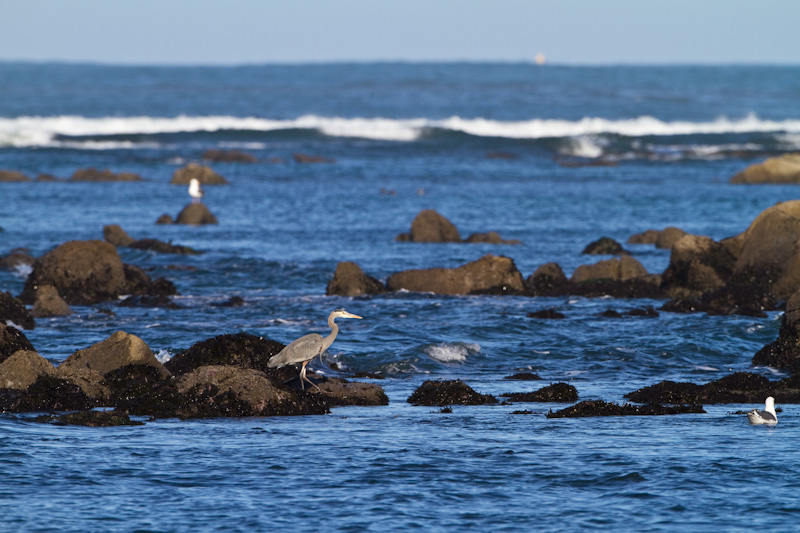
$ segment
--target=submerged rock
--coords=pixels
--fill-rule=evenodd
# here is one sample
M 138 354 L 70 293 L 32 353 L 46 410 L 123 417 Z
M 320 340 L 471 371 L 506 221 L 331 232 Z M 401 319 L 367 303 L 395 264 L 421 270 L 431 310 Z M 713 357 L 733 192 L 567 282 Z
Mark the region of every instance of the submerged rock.
M 240 150 L 228 150 L 208 149 L 202 154 L 202 159 L 210 161 L 221 162 L 253 163 L 257 162 L 258 160 L 254 155 Z
M 485 255 L 480 259 L 457 268 L 436 268 L 420 270 L 410 270 L 392 274 L 387 281 L 387 289 L 394 291 L 403 289 L 415 292 L 430 292 L 438 294 L 475 294 L 491 292 L 495 294 L 522 294 L 524 290 L 523 280 L 512 259 L 503 256 Z
M 474 233 L 468 236 L 464 241 L 466 243 L 475 243 L 498 244 L 516 245 L 521 244 L 521 241 L 517 239 L 504 239 L 495 231 L 488 231 L 490 232 L 478 233 Z
M 333 277 L 326 287 L 326 295 L 356 296 L 361 295 L 379 294 L 385 292 L 386 289 L 381 282 L 376 279 L 366 275 L 358 265 L 353 262 L 348 261 L 338 263 Z
M 512 375 L 504 377 L 503 379 L 508 380 L 519 380 L 524 381 L 539 380 L 543 379 L 539 375 L 534 373 L 528 372 L 519 372 L 521 373 L 516 373 Z
M 547 413 L 547 418 L 587 417 L 606 416 L 642 416 L 665 415 L 696 413 L 706 413 L 702 405 L 684 405 L 664 406 L 655 404 L 639 405 L 626 404 L 620 405 L 599 400 L 586 400 L 561 410 Z
M 45 423 L 50 423 L 56 425 L 77 425 L 91 427 L 102 427 L 133 426 L 144 425 L 144 422 L 138 421 L 132 421 L 127 414 L 114 411 L 79 411 L 72 413 L 68 413 L 61 415 L 42 415 L 34 418 L 34 422 Z
M 529 318 L 546 319 L 565 319 L 566 317 L 564 314 L 552 308 L 548 309 L 531 312 L 528 312 L 527 315 Z
M 0 169 L 0 182 L 27 182 L 31 181 L 30 177 L 19 171 L 7 170 Z
M 509 393 L 501 395 L 508 398 L 511 402 L 569 402 L 578 400 L 578 393 L 575 387 L 567 383 L 559 382 L 547 386 L 533 392 L 525 393 Z
M 334 163 L 335 159 L 325 157 L 316 155 L 311 155 L 300 153 L 293 153 L 292 156 L 295 162 L 303 164 L 324 163 Z
M 456 380 L 438 381 L 428 380 L 415 390 L 406 401 L 414 405 L 439 406 L 456 404 L 467 405 L 476 405 L 493 404 L 498 403 L 497 399 L 493 396 L 478 393 L 465 383 L 460 380 Z

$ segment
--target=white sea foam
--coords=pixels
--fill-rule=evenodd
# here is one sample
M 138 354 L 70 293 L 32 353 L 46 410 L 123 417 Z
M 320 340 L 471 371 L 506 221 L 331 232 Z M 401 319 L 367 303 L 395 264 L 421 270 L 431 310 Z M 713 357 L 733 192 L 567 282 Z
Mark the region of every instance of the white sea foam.
M 27 116 L 12 118 L 0 118 L 0 146 L 60 146 L 77 142 L 62 137 L 155 134 L 189 132 L 212 132 L 228 130 L 255 131 L 263 132 L 292 129 L 316 130 L 328 136 L 349 137 L 393 141 L 414 141 L 433 129 L 447 130 L 479 136 L 524 139 L 553 138 L 575 138 L 575 155 L 593 156 L 601 149 L 592 135 L 613 134 L 633 137 L 653 135 L 676 135 L 773 132 L 789 135 L 800 133 L 800 119 L 791 119 L 779 121 L 763 120 L 754 115 L 739 119 L 719 118 L 709 122 L 665 121 L 648 116 L 617 120 L 595 117 L 587 117 L 574 121 L 555 119 L 535 119 L 520 121 L 501 121 L 482 118 L 464 118 L 456 116 L 444 119 L 412 118 L 406 119 L 322 117 L 308 114 L 288 121 L 254 117 L 212 116 L 180 116 L 175 117 L 105 117 L 93 118 L 78 116 Z M 99 149 L 141 146 L 141 143 L 126 141 L 100 141 L 96 139 L 79 142 L 80 147 Z
M 155 356 L 158 361 L 163 364 L 169 361 L 173 356 L 169 351 L 165 349 L 161 349 Z
M 443 343 L 441 344 L 427 347 L 425 351 L 431 358 L 441 362 L 464 362 L 469 354 L 480 352 L 480 346 L 476 344 L 469 344 L 457 343 L 451 344 Z

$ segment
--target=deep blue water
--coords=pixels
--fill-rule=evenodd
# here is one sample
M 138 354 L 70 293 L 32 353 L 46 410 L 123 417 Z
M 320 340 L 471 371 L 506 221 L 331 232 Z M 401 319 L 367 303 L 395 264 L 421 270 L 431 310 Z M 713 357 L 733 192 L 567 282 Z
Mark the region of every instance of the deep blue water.
M 146 181 L 135 183 L 0 183 L 0 254 L 25 246 L 38 256 L 66 240 L 102 238 L 102 226 L 116 222 L 136 238 L 153 237 L 205 250 L 200 256 L 171 256 L 120 248 L 122 259 L 175 282 L 183 309 L 122 308 L 110 303 L 81 308 L 71 317 L 41 320 L 26 334 L 40 353 L 55 363 L 121 329 L 139 336 L 162 358 L 218 334 L 244 331 L 286 342 L 311 331 L 324 332 L 327 313 L 342 306 L 366 319 L 346 322 L 319 370 L 334 374 L 327 364 L 384 374 L 389 407 L 339 408 L 327 416 L 148 422 L 142 427 L 100 429 L 38 425 L 23 416 L 0 415 L 0 529 L 15 531 L 492 530 L 792 530 L 799 519 L 798 406 L 784 405 L 777 428 L 751 427 L 743 415 L 730 414 L 750 405 L 706 406 L 707 415 L 549 420 L 543 414 L 564 405 L 526 404 L 453 408 L 451 415 L 404 402 L 425 379 L 462 379 L 482 393 L 527 392 L 558 380 L 574 384 L 581 398 L 623 402 L 623 394 L 664 379 L 704 382 L 749 368 L 753 353 L 777 336 L 779 313 L 763 318 L 672 314 L 616 320 L 597 316 L 603 310 L 662 305 L 660 301 L 570 298 L 452 297 L 407 293 L 352 299 L 323 295 L 338 261 L 352 260 L 378 279 L 406 269 L 461 265 L 489 253 L 511 256 L 525 277 L 550 260 L 570 274 L 577 266 L 601 259 L 579 254 L 586 244 L 604 235 L 624 243 L 632 233 L 672 225 L 717 239 L 740 233 L 766 207 L 798 196 L 795 186 L 733 186 L 729 177 L 765 156 L 800 150 L 800 67 L 536 67 L 525 64 L 365 64 L 192 68 L 0 63 L 0 168 L 67 177 L 78 168 L 91 166 L 140 173 Z M 185 188 L 167 184 L 174 171 L 210 148 L 241 149 L 259 157 L 258 164 L 211 163 L 232 184 L 206 188 L 205 201 L 221 224 L 201 227 L 154 225 L 161 213 L 176 215 L 188 200 Z M 399 243 L 393 239 L 426 207 L 446 215 L 464 234 L 493 230 L 524 242 L 517 246 Z M 670 252 L 626 244 L 650 272 L 662 272 Z M 20 293 L 26 272 L 0 270 L 0 289 Z M 568 315 L 561 322 L 527 318 L 527 312 L 552 307 Z M 564 159 L 601 158 L 618 166 L 563 167 Z M 523 369 L 540 373 L 543 382 L 508 382 L 501 378 Z M 298 165 L 293 152 L 335 158 L 331 164 Z M 237 294 L 247 305 L 233 309 L 208 305 Z M 490 152 L 512 152 L 514 159 L 487 158 Z M 783 374 L 758 368 L 773 379 Z

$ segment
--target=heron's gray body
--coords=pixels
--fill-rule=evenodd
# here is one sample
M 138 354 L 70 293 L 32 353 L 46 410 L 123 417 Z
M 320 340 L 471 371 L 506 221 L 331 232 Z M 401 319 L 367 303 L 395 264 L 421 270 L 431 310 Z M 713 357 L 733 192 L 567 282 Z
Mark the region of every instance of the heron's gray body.
M 343 310 L 335 310 L 328 316 L 328 324 L 332 331 L 328 336 L 324 337 L 316 333 L 306 335 L 292 342 L 269 360 L 267 366 L 271 368 L 280 368 L 289 364 L 302 363 L 300 372 L 301 388 L 305 389 L 303 381 L 307 381 L 319 389 L 319 388 L 306 377 L 306 365 L 315 357 L 322 354 L 333 342 L 338 334 L 339 328 L 335 322 L 335 318 L 363 318 Z

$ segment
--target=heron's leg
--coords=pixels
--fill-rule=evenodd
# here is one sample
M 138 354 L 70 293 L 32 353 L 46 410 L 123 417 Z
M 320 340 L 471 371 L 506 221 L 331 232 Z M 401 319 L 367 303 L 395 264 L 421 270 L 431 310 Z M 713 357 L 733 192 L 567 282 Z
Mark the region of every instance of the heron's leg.
M 300 371 L 301 382 L 301 386 L 303 386 L 303 382 L 304 380 L 311 384 L 313 386 L 319 391 L 321 392 L 321 389 L 306 376 L 306 368 L 307 364 L 311 361 L 304 361 L 302 364 L 301 373 Z

